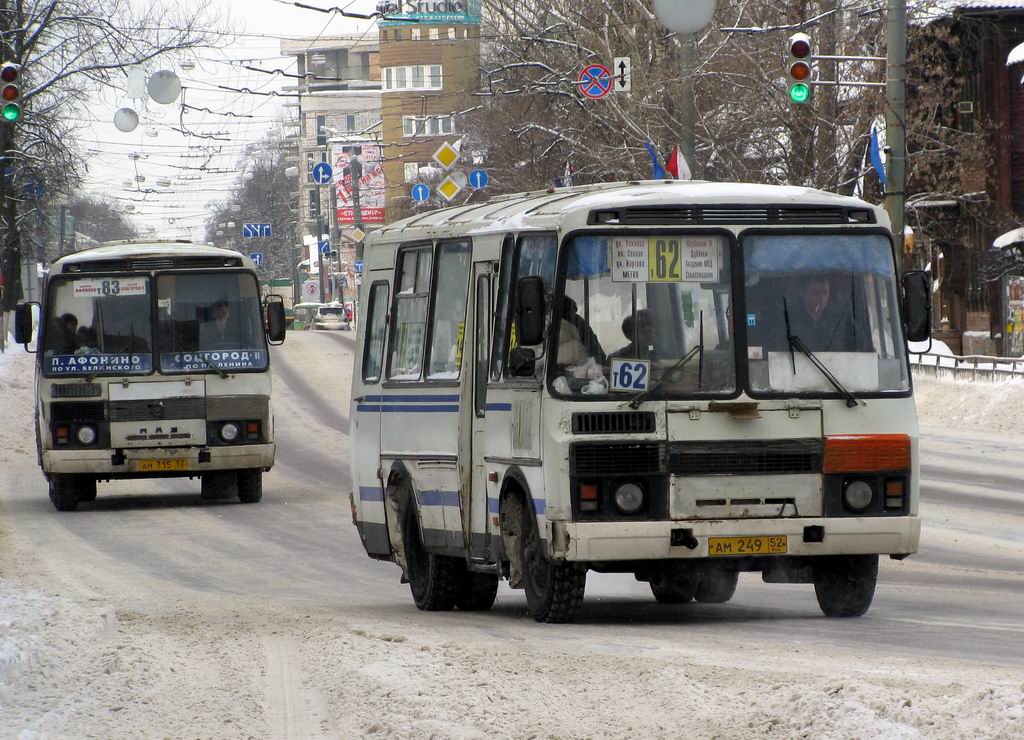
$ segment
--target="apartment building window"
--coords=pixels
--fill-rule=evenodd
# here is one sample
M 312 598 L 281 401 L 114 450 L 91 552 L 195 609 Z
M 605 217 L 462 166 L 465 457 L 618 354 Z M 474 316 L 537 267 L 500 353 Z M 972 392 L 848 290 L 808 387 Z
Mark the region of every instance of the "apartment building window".
M 455 40 L 456 38 L 456 29 L 454 28 L 448 28 L 448 39 L 451 40 Z
M 454 121 L 452 116 L 431 116 L 424 118 L 413 116 L 403 116 L 403 137 L 448 135 L 454 133 Z
M 395 81 L 396 89 L 406 89 L 408 86 L 407 81 L 409 68 L 405 67 L 397 67 L 395 70 Z
M 326 115 L 317 115 L 315 118 L 315 124 L 316 146 L 325 146 L 327 137 L 326 124 Z
M 438 89 L 442 88 L 442 65 L 431 65 L 430 68 L 429 88 Z
M 443 84 L 442 65 L 415 65 L 406 67 L 389 67 L 384 69 L 384 91 L 413 90 L 424 90 L 441 89 Z
M 469 29 L 467 28 L 463 28 L 462 34 L 462 38 L 464 39 L 468 39 L 469 37 Z
M 429 28 L 429 39 L 435 41 L 439 39 L 439 29 L 435 28 Z
M 421 29 L 417 28 L 413 28 L 411 31 L 411 40 L 417 41 L 421 39 Z
M 420 65 L 412 67 L 412 88 L 420 88 L 424 87 L 424 67 Z
M 346 131 L 352 132 L 356 130 L 356 116 L 351 114 L 346 115 Z
M 404 165 L 404 181 L 408 183 L 417 179 L 419 175 L 419 164 L 415 162 L 406 162 Z

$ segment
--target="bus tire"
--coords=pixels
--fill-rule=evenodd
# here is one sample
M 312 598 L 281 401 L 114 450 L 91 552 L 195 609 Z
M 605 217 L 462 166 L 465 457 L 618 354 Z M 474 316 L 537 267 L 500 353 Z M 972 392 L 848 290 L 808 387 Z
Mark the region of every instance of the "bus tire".
M 701 570 L 700 577 L 695 594 L 695 598 L 698 602 L 715 604 L 726 603 L 732 599 L 737 588 L 739 572 L 714 565 L 705 565 Z
M 649 585 L 655 598 L 659 603 L 672 604 L 688 603 L 694 598 L 699 584 L 700 570 L 695 567 L 677 565 L 663 569 L 651 574 Z
M 229 471 L 218 471 L 216 472 L 206 472 L 201 475 L 201 495 L 204 500 L 219 500 L 233 498 L 238 495 L 238 478 L 236 473 Z
M 97 496 L 97 483 L 96 479 L 88 477 L 83 477 L 79 482 L 79 487 L 77 493 L 79 502 L 92 502 L 96 500 Z
M 523 575 L 523 584 L 526 594 L 528 611 L 536 621 L 550 623 L 568 623 L 573 621 L 583 601 L 586 581 L 586 567 L 576 563 L 550 560 L 544 552 L 533 510 L 527 503 L 520 506 L 521 516 L 519 543 Z
M 824 557 L 818 560 L 813 567 L 813 573 L 815 593 L 821 610 L 826 616 L 844 618 L 861 616 L 868 611 L 872 602 L 877 581 L 878 567 L 878 555 L 852 555 Z
M 49 479 L 49 497 L 56 510 L 63 512 L 76 510 L 79 501 L 77 480 L 74 475 L 66 474 L 52 474 Z
M 260 501 L 262 497 L 262 470 L 258 469 L 248 469 L 239 471 L 237 475 L 237 481 L 238 497 L 241 503 L 256 503 Z
M 498 576 L 485 573 L 477 573 L 466 571 L 465 579 L 458 593 L 455 604 L 462 611 L 485 611 L 490 609 L 495 602 L 498 586 Z
M 410 501 L 407 507 L 402 530 L 407 568 L 407 576 L 414 601 L 418 609 L 425 611 L 449 611 L 454 607 L 464 580 L 464 563 L 454 558 L 442 556 L 427 552 L 422 542 L 415 505 Z

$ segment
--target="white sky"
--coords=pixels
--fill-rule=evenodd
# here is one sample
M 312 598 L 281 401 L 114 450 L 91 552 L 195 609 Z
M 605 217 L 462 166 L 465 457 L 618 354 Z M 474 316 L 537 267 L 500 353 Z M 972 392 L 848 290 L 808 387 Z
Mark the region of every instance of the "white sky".
M 196 67 L 188 72 L 180 68 L 181 59 L 154 62 L 147 66 L 147 74 L 160 69 L 172 69 L 180 76 L 184 90 L 179 102 L 221 113 L 232 112 L 250 119 L 189 110 L 183 118 L 185 128 L 198 134 L 218 136 L 214 139 L 178 134 L 180 104 L 162 106 L 151 101 L 131 101 L 126 96 L 126 86 L 102 91 L 86 115 L 88 126 L 79 145 L 86 155 L 89 171 L 84 190 L 113 197 L 129 208 L 132 219 L 142 227 L 153 227 L 158 237 L 202 239 L 211 204 L 224 201 L 231 186 L 240 180 L 239 159 L 245 144 L 257 140 L 281 118 L 283 98 L 234 93 L 211 87 L 218 85 L 264 92 L 295 84 L 295 80 L 246 70 L 242 65 L 295 72 L 293 60 L 279 57 L 280 39 L 359 32 L 368 29 L 369 23 L 302 9 L 278 0 L 208 0 L 229 20 L 226 25 L 236 36 L 224 48 L 200 50 L 194 57 Z M 113 113 L 122 106 L 133 107 L 140 115 L 140 126 L 132 133 L 122 133 L 113 126 Z M 368 13 L 374 10 L 377 0 L 306 0 L 309 4 L 324 7 L 339 6 L 355 12 Z M 238 221 L 259 220 L 260 214 L 238 214 Z M 215 172 L 180 169 L 204 165 Z M 170 179 L 170 187 L 157 185 L 162 179 Z M 132 161 L 128 156 L 137 152 L 142 158 Z M 146 179 L 136 184 L 136 174 Z

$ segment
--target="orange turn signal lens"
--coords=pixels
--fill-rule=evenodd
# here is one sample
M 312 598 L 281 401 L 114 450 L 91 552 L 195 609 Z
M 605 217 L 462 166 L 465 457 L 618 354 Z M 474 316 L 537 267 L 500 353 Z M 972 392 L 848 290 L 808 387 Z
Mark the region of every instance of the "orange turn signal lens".
M 901 480 L 888 480 L 885 484 L 885 497 L 899 497 L 904 495 L 904 482 Z
M 258 433 L 259 429 L 259 422 L 251 421 L 246 423 L 246 431 L 250 434 L 254 434 Z
M 597 484 L 580 484 L 580 499 L 588 501 L 598 501 L 598 488 Z
M 909 435 L 883 434 L 881 435 L 846 435 L 826 436 L 825 441 L 823 472 L 827 474 L 896 471 L 910 470 L 911 461 L 911 442 Z

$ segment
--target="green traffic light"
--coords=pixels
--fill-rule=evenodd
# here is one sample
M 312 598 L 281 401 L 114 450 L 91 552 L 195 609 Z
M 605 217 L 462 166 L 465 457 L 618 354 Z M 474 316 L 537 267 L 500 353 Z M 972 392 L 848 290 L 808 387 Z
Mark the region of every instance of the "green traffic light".
M 12 122 L 18 121 L 21 117 L 22 109 L 17 103 L 9 103 L 4 105 L 0 113 L 5 121 Z
M 789 94 L 792 102 L 798 104 L 803 104 L 807 102 L 810 96 L 810 89 L 808 85 L 804 83 L 795 83 L 789 87 Z

